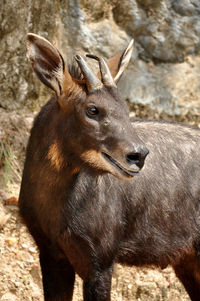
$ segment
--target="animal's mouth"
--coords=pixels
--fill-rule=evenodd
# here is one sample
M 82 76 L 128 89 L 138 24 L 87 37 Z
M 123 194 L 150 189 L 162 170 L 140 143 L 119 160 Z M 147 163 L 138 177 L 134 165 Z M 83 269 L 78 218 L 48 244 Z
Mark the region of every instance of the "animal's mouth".
M 131 170 L 127 169 L 124 167 L 118 162 L 108 154 L 104 152 L 101 152 L 101 153 L 104 158 L 105 159 L 110 163 L 122 173 L 127 177 L 128 175 L 128 177 L 132 177 L 138 174 L 139 172 L 139 170 Z

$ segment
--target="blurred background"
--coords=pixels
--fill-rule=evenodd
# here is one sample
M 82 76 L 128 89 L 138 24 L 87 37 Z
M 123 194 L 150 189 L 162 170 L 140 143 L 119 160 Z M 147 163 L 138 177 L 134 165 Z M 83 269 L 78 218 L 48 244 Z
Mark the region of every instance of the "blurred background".
M 118 85 L 122 95 L 129 103 L 132 117 L 155 118 L 179 121 L 198 125 L 200 121 L 200 0 L 52 0 L 1 0 L 0 17 L 0 198 L 1 202 L 0 219 L 0 257 L 0 300 L 42 300 L 40 271 L 37 260 L 37 249 L 18 218 L 15 202 L 18 194 L 27 140 L 34 116 L 48 99 L 51 93 L 34 75 L 27 58 L 26 51 L 26 33 L 31 32 L 41 35 L 53 43 L 59 49 L 66 61 L 70 62 L 74 54 L 88 52 L 109 58 L 125 48 L 132 37 L 135 41 L 135 48 L 128 68 Z M 163 273 L 153 270 L 117 267 L 114 274 L 112 295 L 114 300 L 189 300 L 180 284 L 176 281 L 173 272 L 168 268 Z M 75 300 L 80 300 L 81 284 L 78 280 Z

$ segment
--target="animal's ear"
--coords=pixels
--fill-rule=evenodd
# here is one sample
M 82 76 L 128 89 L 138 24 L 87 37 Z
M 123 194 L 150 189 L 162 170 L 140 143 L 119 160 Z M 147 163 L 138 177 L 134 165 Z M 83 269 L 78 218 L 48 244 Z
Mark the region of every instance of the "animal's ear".
M 107 64 L 114 79 L 115 83 L 117 83 L 121 77 L 122 74 L 128 65 L 129 62 L 131 58 L 132 53 L 134 46 L 134 40 L 132 39 L 129 44 L 127 48 L 121 53 L 118 54 L 107 61 Z
M 62 89 L 64 80 L 65 66 L 64 61 L 61 55 L 57 49 L 48 41 L 44 38 L 34 34 L 30 33 L 27 36 L 27 43 L 28 55 L 34 71 L 42 82 L 47 86 L 55 91 L 58 96 L 62 94 Z

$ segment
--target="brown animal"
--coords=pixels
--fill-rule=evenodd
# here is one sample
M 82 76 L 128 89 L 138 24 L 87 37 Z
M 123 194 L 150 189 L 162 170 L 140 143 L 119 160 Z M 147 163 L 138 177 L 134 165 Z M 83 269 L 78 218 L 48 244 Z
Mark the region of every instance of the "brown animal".
M 28 146 L 19 200 L 20 212 L 39 248 L 45 300 L 68 301 L 72 299 L 75 273 L 82 277 L 84 301 L 109 301 L 113 266 L 115 262 L 136 266 L 155 265 L 164 268 L 169 264 L 173 266 L 177 275 L 185 287 L 192 300 L 197 301 L 200 297 L 200 270 L 199 263 L 200 213 L 199 205 L 200 187 L 200 130 L 179 124 L 154 121 L 135 121 L 131 124 L 125 102 L 121 100 L 116 85 L 130 58 L 133 46 L 132 42 L 122 54 L 114 57 L 106 63 L 103 59 L 90 55 L 99 62 L 101 80 L 96 77 L 81 56 L 74 56 L 81 70 L 82 77 L 73 66 L 67 72 L 62 55 L 46 40 L 33 34 L 28 34 L 28 53 L 34 70 L 43 83 L 55 91 L 55 94 L 43 108 L 35 120 Z

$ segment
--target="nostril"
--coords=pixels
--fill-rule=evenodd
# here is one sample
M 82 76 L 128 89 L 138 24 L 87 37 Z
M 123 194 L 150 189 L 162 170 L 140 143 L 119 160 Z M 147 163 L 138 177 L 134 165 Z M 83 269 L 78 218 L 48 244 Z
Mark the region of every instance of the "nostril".
M 130 153 L 126 155 L 126 159 L 128 163 L 133 164 L 139 163 L 141 155 L 138 153 Z
M 142 148 L 137 152 L 131 152 L 126 155 L 126 159 L 127 163 L 131 166 L 131 165 L 135 165 L 140 168 L 142 168 L 144 164 L 145 159 L 149 152 L 148 149 L 144 148 Z

